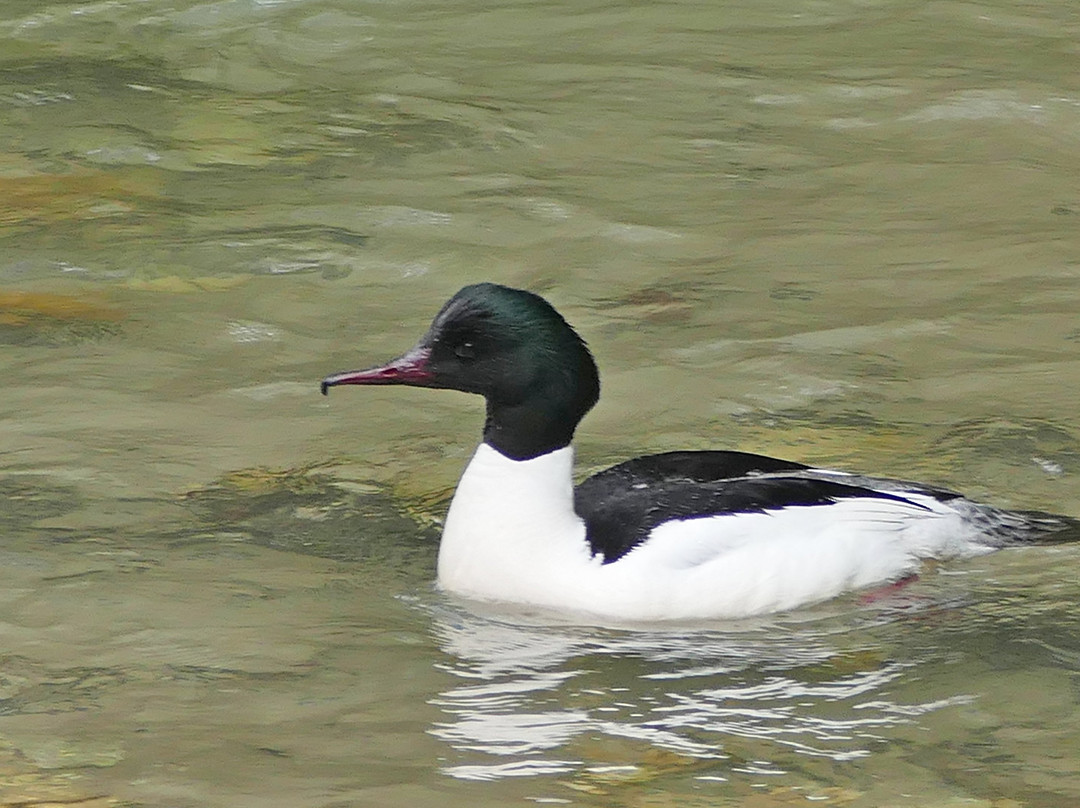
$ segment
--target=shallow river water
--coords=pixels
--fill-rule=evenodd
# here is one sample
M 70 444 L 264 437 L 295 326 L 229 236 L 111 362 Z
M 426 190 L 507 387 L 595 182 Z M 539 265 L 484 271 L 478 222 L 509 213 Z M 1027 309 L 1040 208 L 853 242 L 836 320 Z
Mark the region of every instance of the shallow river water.
M 482 403 L 457 394 L 405 389 L 348 389 L 317 395 L 323 374 L 382 361 L 410 346 L 445 298 L 466 282 L 493 280 L 545 293 L 591 343 L 605 380 L 601 403 L 578 432 L 581 472 L 649 450 L 728 447 L 947 485 L 994 503 L 1080 515 L 1080 79 L 1075 63 L 1080 17 L 1075 2 L 824 0 L 641 3 L 444 0 L 104 0 L 90 3 L 7 0 L 0 10 L 0 803 L 156 806 L 622 805 L 627 806 L 1060 806 L 1080 803 L 1080 547 L 1037 548 L 928 567 L 916 583 L 880 599 L 859 595 L 761 620 L 678 627 L 592 627 L 458 602 L 432 589 L 440 516 L 481 429 Z

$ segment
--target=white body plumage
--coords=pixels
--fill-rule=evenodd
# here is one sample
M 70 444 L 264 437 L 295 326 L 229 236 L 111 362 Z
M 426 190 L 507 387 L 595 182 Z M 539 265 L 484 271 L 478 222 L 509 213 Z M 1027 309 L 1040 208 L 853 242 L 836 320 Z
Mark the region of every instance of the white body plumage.
M 921 559 L 973 555 L 995 549 L 979 542 L 981 533 L 962 511 L 977 506 L 964 499 L 944 502 L 919 493 L 905 493 L 903 499 L 854 498 L 823 505 L 790 506 L 773 510 L 666 521 L 652 530 L 645 541 L 611 564 L 591 553 L 583 520 L 574 511 L 572 475 L 573 449 L 569 446 L 524 462 L 510 459 L 481 443 L 462 476 L 448 514 L 439 552 L 438 575 L 441 588 L 467 597 L 527 604 L 603 617 L 645 621 L 738 617 L 786 609 L 830 598 L 846 590 L 894 580 L 915 571 Z

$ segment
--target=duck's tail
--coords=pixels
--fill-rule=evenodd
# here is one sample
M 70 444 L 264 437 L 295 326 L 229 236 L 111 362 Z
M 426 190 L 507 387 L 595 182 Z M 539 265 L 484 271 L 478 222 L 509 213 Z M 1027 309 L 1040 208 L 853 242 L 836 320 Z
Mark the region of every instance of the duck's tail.
M 980 533 L 981 542 L 990 547 L 1001 548 L 1031 545 L 1050 545 L 1080 542 L 1080 519 L 1038 511 L 1006 510 L 964 500 L 960 508 L 967 510 L 965 517 Z M 953 503 L 955 508 L 960 503 Z

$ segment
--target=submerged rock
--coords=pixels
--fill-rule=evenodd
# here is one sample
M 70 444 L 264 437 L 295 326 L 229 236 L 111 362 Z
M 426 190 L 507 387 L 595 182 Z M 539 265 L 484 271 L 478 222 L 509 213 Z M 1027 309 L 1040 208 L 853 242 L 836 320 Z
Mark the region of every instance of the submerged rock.
M 206 487 L 189 492 L 184 497 L 200 524 L 199 531 L 228 531 L 233 538 L 282 550 L 347 561 L 375 559 L 395 567 L 433 564 L 436 535 L 432 519 L 417 511 L 417 507 L 395 498 L 388 489 L 377 485 L 336 479 L 322 465 L 280 470 L 256 468 L 233 471 Z

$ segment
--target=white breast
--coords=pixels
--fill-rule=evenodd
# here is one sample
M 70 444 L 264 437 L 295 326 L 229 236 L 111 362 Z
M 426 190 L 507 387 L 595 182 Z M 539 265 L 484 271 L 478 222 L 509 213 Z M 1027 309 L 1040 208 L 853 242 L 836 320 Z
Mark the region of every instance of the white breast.
M 600 567 L 599 559 L 593 559 L 585 538 L 585 525 L 573 510 L 573 448 L 567 447 L 530 460 L 513 461 L 486 444 L 480 444 L 463 474 L 447 515 L 438 558 L 438 582 L 443 589 L 467 596 L 559 607 L 570 583 L 570 576 Z

